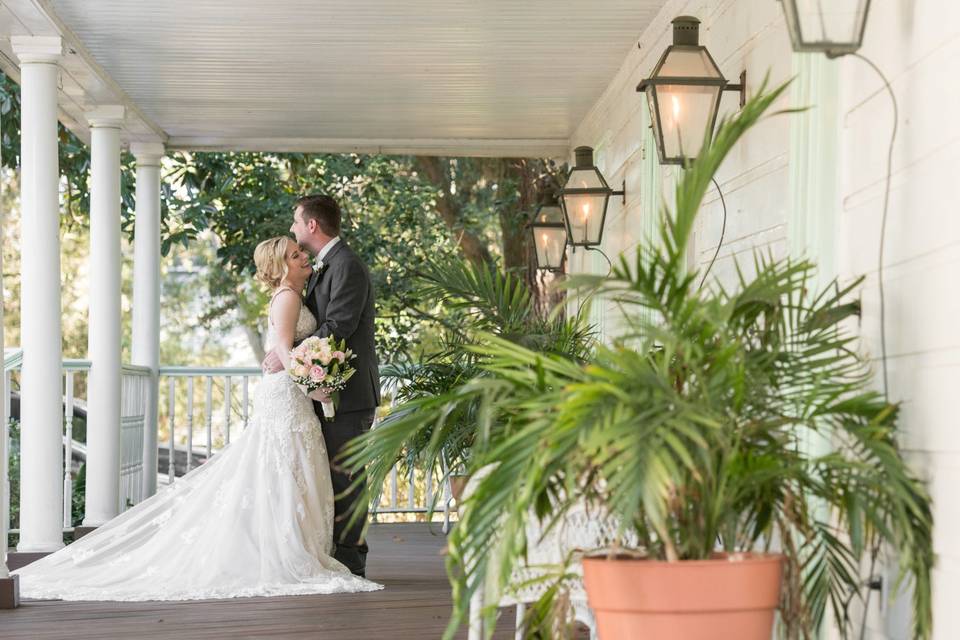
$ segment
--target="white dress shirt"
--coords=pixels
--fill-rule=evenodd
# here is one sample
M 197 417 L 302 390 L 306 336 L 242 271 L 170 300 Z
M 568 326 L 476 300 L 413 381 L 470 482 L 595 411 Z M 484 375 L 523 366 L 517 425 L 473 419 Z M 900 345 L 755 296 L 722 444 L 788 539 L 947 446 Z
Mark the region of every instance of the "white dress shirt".
M 320 251 L 315 258 L 315 267 L 318 271 L 323 269 L 324 264 L 323 259 L 327 256 L 334 246 L 340 242 L 340 237 L 336 236 L 329 241 Z

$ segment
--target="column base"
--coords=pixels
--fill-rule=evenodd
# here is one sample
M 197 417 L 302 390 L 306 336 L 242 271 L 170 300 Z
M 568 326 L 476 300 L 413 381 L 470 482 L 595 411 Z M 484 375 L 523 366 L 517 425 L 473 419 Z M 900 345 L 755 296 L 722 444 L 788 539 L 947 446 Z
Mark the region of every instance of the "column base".
M 0 578 L 0 610 L 7 609 L 13 609 L 18 607 L 20 603 L 19 596 L 19 575 L 12 575 L 7 578 Z
M 64 547 L 65 545 L 62 540 L 58 543 L 54 542 L 43 544 L 45 543 L 19 543 L 16 548 L 16 552 L 31 554 L 40 554 L 45 555 L 49 553 L 52 553 Z

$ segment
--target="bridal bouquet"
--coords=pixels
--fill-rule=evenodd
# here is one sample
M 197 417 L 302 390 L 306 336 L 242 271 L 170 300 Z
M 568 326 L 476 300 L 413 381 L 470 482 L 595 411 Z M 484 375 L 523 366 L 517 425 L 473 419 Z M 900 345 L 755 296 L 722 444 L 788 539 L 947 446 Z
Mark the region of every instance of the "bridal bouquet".
M 320 388 L 325 388 L 335 393 L 343 389 L 356 370 L 348 362 L 356 357 L 346 346 L 345 340 L 338 341 L 333 337 L 320 338 L 312 335 L 292 350 L 289 373 L 294 382 L 308 394 Z M 322 403 L 324 418 L 335 418 L 334 400 Z

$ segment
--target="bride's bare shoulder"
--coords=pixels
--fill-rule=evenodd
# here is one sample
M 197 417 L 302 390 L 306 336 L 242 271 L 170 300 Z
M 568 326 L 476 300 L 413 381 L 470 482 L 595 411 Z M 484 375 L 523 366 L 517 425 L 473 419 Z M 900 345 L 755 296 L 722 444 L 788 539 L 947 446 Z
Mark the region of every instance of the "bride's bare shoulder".
M 300 296 L 291 288 L 286 287 L 275 290 L 272 296 L 269 307 L 269 316 L 271 320 L 275 325 L 279 325 L 283 323 L 296 323 L 302 303 Z

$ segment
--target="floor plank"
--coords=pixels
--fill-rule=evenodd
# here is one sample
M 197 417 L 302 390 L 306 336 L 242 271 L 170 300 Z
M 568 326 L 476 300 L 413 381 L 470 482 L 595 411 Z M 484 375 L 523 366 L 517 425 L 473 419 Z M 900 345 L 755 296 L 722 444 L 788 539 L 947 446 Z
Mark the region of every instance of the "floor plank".
M 3 640 L 92 639 L 108 638 L 145 640 L 179 638 L 194 640 L 273 638 L 312 638 L 326 640 L 364 640 L 376 638 L 417 639 L 440 638 L 448 620 L 451 604 L 450 591 L 444 570 L 442 552 L 445 540 L 438 525 L 416 524 L 379 524 L 371 526 L 368 577 L 386 586 L 382 591 L 368 593 L 180 602 L 119 603 L 97 602 L 26 601 L 18 610 L 0 612 L 0 636 Z M 512 638 L 512 612 L 500 625 L 495 638 Z

